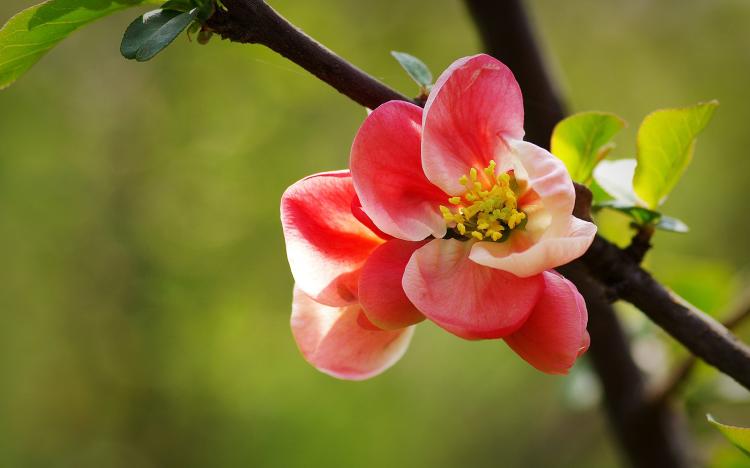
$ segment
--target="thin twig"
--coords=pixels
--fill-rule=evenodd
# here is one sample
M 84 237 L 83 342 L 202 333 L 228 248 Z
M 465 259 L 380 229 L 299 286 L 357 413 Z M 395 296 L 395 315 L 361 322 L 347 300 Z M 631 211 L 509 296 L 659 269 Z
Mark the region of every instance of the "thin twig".
M 354 101 L 368 108 L 373 109 L 385 102 L 392 100 L 412 101 L 340 57 L 291 24 L 262 0 L 222 0 L 226 10 L 217 7 L 215 14 L 206 22 L 206 27 L 225 38 L 234 42 L 262 44 L 297 64 Z

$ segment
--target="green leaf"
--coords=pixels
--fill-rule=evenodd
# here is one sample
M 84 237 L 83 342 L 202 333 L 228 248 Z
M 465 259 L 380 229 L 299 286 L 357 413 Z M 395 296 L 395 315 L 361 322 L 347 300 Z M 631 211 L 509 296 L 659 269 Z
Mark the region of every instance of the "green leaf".
M 199 9 L 194 8 L 188 12 L 182 12 L 175 10 L 154 10 L 143 15 L 132 22 L 125 31 L 121 45 L 121 52 L 124 57 L 143 62 L 152 58 L 166 47 L 184 30 L 196 19 Z
M 558 123 L 554 128 L 551 140 L 551 152 L 564 162 L 573 180 L 587 185 L 591 182 L 592 172 L 599 162 L 604 159 L 614 146 L 610 139 L 625 126 L 625 121 L 613 114 L 600 112 L 583 112 L 569 116 Z
M 662 214 L 655 226 L 658 229 L 671 232 L 680 233 L 685 233 L 689 232 L 689 227 L 682 221 L 676 218 L 670 217 Z
M 433 76 L 428 67 L 419 59 L 407 53 L 395 51 L 391 51 L 391 55 L 395 58 L 412 79 L 426 91 L 432 84 Z
M 155 0 L 50 0 L 26 9 L 11 18 L 0 30 L 0 89 L 10 86 L 52 48 L 77 29 L 93 21 L 118 11 L 144 3 L 153 3 Z
M 632 159 L 623 159 L 612 161 L 601 161 L 594 170 L 594 179 L 604 191 L 617 200 L 632 205 L 641 205 L 633 190 L 632 185 L 633 176 L 636 169 L 636 160 Z
M 635 206 L 627 202 L 616 200 L 611 200 L 596 204 L 596 208 L 607 208 L 615 210 L 625 214 L 632 218 L 638 225 L 643 225 L 655 223 L 662 215 L 655 211 L 639 206 Z
M 750 428 L 746 428 L 737 426 L 726 425 L 717 421 L 709 414 L 707 414 L 707 420 L 712 424 L 717 427 L 722 434 L 734 445 L 750 458 Z
M 718 101 L 711 101 L 690 107 L 658 110 L 646 116 L 639 129 L 637 139 L 637 155 L 638 165 L 636 169 L 633 183 L 635 192 L 649 208 L 657 208 L 672 190 L 683 174 L 692 158 L 697 135 L 706 127 L 718 105 Z

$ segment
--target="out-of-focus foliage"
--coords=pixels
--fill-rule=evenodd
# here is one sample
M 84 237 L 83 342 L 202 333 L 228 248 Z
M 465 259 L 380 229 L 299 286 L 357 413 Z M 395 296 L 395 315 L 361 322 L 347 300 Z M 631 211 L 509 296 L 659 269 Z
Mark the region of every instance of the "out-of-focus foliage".
M 750 428 L 734 426 L 722 423 L 717 421 L 709 414 L 706 419 L 712 424 L 717 427 L 722 434 L 740 450 L 750 458 Z
M 30 7 L 15 15 L 5 24 L 6 18 L 0 18 L 0 25 L 4 25 L 0 31 L 0 90 L 10 85 L 51 49 L 73 32 L 83 26 L 118 11 L 144 3 L 153 3 L 155 0 L 50 0 Z
M 316 372 L 298 354 L 288 328 L 292 284 L 278 222 L 278 199 L 288 185 L 309 173 L 346 167 L 351 141 L 366 112 L 283 59 L 260 47 L 214 41 L 202 48 L 181 37 L 147 65 L 124 60 L 118 52 L 121 35 L 137 11 L 131 9 L 73 34 L 0 97 L 0 378 L 0 466 L 19 467 L 380 467 L 384 466 L 437 467 L 527 467 L 620 467 L 601 412 L 582 401 L 566 407 L 565 379 L 541 375 L 512 355 L 501 342 L 463 342 L 426 323 L 419 327 L 409 352 L 394 368 L 372 382 L 343 383 Z M 608 109 L 635 123 L 651 110 L 717 97 L 723 108 L 701 137 L 699 153 L 663 208 L 692 226 L 689 236 L 656 233 L 648 268 L 674 264 L 674 257 L 717 257 L 731 273 L 750 262 L 750 219 L 744 216 L 750 160 L 742 153 L 748 142 L 750 59 L 745 23 L 750 22 L 750 4 L 742 0 L 641 2 L 530 2 L 538 30 L 574 110 Z M 415 85 L 387 52 L 406 49 L 438 72 L 458 57 L 479 52 L 477 37 L 459 1 L 318 1 L 278 0 L 271 4 L 316 39 L 407 94 Z M 706 408 L 690 414 L 697 458 L 708 461 L 717 448 L 736 452 L 705 420 Z M 619 155 L 635 154 L 635 130 L 628 128 L 616 136 Z M 716 400 L 698 402 L 719 416 L 742 412 L 737 404 Z M 2 20 L 32 3 L 21 0 L 4 0 L 0 5 Z M 718 283 L 700 265 L 694 267 L 697 285 Z M 600 226 L 626 218 L 617 212 L 600 213 Z M 627 220 L 618 229 L 628 237 Z

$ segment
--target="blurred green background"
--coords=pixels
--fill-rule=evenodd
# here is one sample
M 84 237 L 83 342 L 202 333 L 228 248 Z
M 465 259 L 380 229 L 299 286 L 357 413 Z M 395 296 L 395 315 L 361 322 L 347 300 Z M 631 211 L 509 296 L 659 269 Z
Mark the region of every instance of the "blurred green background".
M 597 389 L 584 360 L 567 379 L 539 374 L 497 342 L 463 342 L 429 324 L 420 325 L 408 354 L 390 372 L 361 384 L 338 381 L 315 371 L 300 357 L 288 329 L 292 281 L 286 262 L 278 217 L 279 196 L 288 185 L 309 173 L 345 167 L 351 141 L 366 112 L 294 65 L 259 46 L 235 45 L 216 39 L 205 47 L 181 39 L 149 64 L 125 61 L 117 52 L 121 33 L 138 12 L 135 8 L 95 24 L 71 36 L 0 98 L 0 467 L 532 467 L 618 467 L 617 454 L 597 405 Z M 652 109 L 716 98 L 723 103 L 698 145 L 696 159 L 664 209 L 693 227 L 689 236 L 658 232 L 648 266 L 679 292 L 718 316 L 728 311 L 750 258 L 748 202 L 750 95 L 750 2 L 742 0 L 537 1 L 529 2 L 548 56 L 573 110 L 610 110 L 631 123 L 618 138 L 617 156 L 631 156 L 637 123 Z M 457 58 L 477 52 L 480 45 L 461 1 L 271 1 L 273 6 L 321 42 L 406 94 L 418 91 L 387 52 L 394 49 L 418 55 L 438 73 Z M 696 461 L 714 466 L 742 466 L 733 449 L 703 422 L 707 410 L 728 422 L 750 425 L 745 392 L 704 368 L 686 396 Z M 658 335 L 635 311 L 621 311 L 636 339 L 636 355 L 646 371 L 658 378 L 683 351 Z M 2 0 L 0 22 L 33 2 L 26 0 Z M 615 238 L 627 233 L 621 220 L 608 220 L 605 230 Z

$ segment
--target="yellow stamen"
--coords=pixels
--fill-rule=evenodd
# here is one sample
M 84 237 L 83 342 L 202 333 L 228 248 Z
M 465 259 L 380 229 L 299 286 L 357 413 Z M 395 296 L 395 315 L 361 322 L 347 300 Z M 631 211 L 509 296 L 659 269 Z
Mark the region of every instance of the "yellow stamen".
M 440 206 L 441 213 L 449 228 L 455 229 L 460 236 L 474 238 L 478 240 L 491 240 L 496 242 L 505 239 L 513 229 L 519 228 L 526 218 L 526 214 L 518 209 L 518 197 L 516 193 L 518 186 L 512 172 L 506 172 L 495 176 L 496 164 L 492 159 L 486 168 L 481 170 L 486 179 L 480 182 L 478 169 L 472 167 L 468 175 L 464 175 L 459 178 L 459 182 L 467 190 L 460 196 L 449 197 L 448 201 L 452 207 Z

